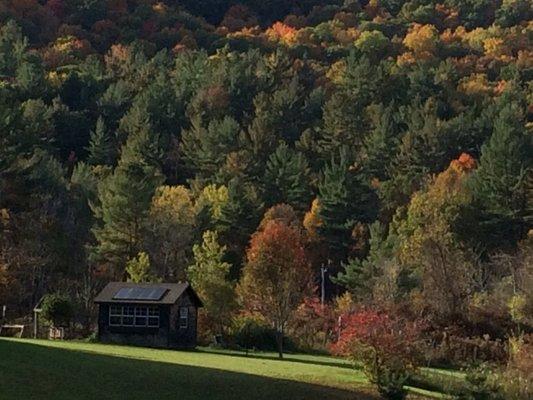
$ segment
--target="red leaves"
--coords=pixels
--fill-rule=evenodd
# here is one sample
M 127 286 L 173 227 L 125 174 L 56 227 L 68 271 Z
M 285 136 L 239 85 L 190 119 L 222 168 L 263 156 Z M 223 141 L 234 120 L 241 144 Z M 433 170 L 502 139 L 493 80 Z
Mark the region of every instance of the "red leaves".
M 332 345 L 332 351 L 337 354 L 345 356 L 353 356 L 354 344 L 361 344 L 373 349 L 379 356 L 384 358 L 395 357 L 410 360 L 414 358 L 418 352 L 417 347 L 420 341 L 423 324 L 409 321 L 403 318 L 372 310 L 362 310 L 355 313 L 346 314 L 341 317 L 341 322 L 339 340 Z

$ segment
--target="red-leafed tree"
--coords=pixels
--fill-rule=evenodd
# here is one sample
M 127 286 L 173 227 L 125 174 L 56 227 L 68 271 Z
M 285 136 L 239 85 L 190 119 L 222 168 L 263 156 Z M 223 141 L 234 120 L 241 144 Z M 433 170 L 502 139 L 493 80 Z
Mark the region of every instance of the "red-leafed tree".
M 320 348 L 331 342 L 336 331 L 338 316 L 334 307 L 330 304 L 322 304 L 319 297 L 313 296 L 304 299 L 303 303 L 298 308 L 290 327 L 292 336 L 296 339 L 298 346 L 304 348 L 313 349 Z
M 283 338 L 286 327 L 305 297 L 311 293 L 313 282 L 313 274 L 304 249 L 304 242 L 300 230 L 279 220 L 271 220 L 262 226 L 262 228 L 253 235 L 247 253 L 247 258 L 239 288 L 240 297 L 246 309 L 260 314 L 276 328 L 279 357 L 283 358 Z
M 385 399 L 401 399 L 405 397 L 406 391 L 402 388 L 418 364 L 423 342 L 421 338 L 423 324 L 385 313 L 372 310 L 363 310 L 342 316 L 338 341 L 332 345 L 332 352 L 347 357 L 363 364 L 365 372 L 371 382 L 375 384 Z

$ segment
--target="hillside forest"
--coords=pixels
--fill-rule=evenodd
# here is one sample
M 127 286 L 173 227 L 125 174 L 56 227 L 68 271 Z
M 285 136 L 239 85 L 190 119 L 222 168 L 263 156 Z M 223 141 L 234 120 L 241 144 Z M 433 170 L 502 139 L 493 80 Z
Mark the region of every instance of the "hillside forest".
M 109 280 L 191 282 L 204 302 L 200 329 L 207 343 L 216 333 L 242 345 L 251 329 L 264 339 L 272 330 L 287 348 L 322 349 L 353 356 L 353 339 L 369 344 L 376 327 L 401 333 L 401 348 L 414 350 L 410 339 L 424 337 L 424 364 L 459 366 L 484 361 L 506 366 L 514 378 L 531 368 L 533 317 L 533 8 L 530 0 L 203 0 L 0 0 L 0 301 L 13 319 L 27 318 L 43 294 L 59 293 L 71 300 L 75 309 L 73 324 L 87 334 L 94 325 L 94 296 Z M 398 337 L 390 333 L 371 343 L 391 354 L 398 350 Z M 402 366 L 415 364 L 410 354 L 401 354 Z

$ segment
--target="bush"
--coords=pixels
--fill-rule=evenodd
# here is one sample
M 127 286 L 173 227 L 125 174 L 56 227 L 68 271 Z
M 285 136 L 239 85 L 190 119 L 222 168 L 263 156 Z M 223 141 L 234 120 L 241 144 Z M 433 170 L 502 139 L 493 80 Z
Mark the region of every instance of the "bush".
M 47 295 L 43 298 L 42 305 L 42 317 L 56 327 L 68 326 L 74 314 L 74 308 L 69 298 L 63 295 L 57 293 Z
M 436 331 L 431 336 L 434 344 L 426 353 L 425 357 L 428 365 L 450 367 L 467 367 L 476 364 L 487 362 L 504 363 L 508 357 L 506 343 L 499 339 L 491 339 L 489 335 L 469 337 L 460 332 L 447 331 Z
M 234 343 L 238 346 L 245 349 L 250 349 L 266 351 L 273 351 L 277 350 L 276 331 L 263 320 L 259 317 L 246 315 L 235 318 L 231 336 Z M 284 337 L 283 347 L 290 351 L 296 349 L 290 338 Z
M 502 400 L 504 399 L 499 390 L 499 386 L 493 373 L 487 365 L 482 365 L 480 366 L 469 370 L 465 376 L 466 382 L 466 390 L 464 394 L 456 396 L 457 399 L 466 400 Z
M 510 358 L 506 368 L 499 377 L 502 392 L 504 393 L 506 399 L 524 400 L 533 398 L 533 335 L 529 335 L 517 338 L 512 338 L 509 340 L 510 354 Z
M 352 314 L 343 316 L 341 329 L 338 342 L 332 346 L 332 350 L 338 354 L 350 357 L 354 360 L 362 363 L 366 374 L 370 381 L 376 385 L 379 392 L 385 399 L 400 400 L 406 398 L 407 390 L 403 387 L 417 369 L 423 349 L 421 338 L 421 324 L 414 323 L 401 318 L 370 310 L 365 310 Z
M 326 345 L 332 341 L 334 336 L 337 320 L 334 309 L 328 304 L 322 305 L 319 298 L 314 297 L 305 298 L 301 306 L 297 310 L 290 325 L 290 331 L 299 349 L 307 351 L 319 351 L 326 350 Z

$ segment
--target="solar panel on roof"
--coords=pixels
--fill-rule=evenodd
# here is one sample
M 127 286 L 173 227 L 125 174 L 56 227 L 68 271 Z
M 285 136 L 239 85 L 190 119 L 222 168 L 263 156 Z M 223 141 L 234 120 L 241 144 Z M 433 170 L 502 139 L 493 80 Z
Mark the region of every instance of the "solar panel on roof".
M 137 300 L 152 301 L 156 301 L 160 300 L 167 291 L 167 288 L 157 287 L 143 288 L 135 287 L 133 288 L 122 288 L 118 290 L 115 294 L 113 298 L 119 300 Z

